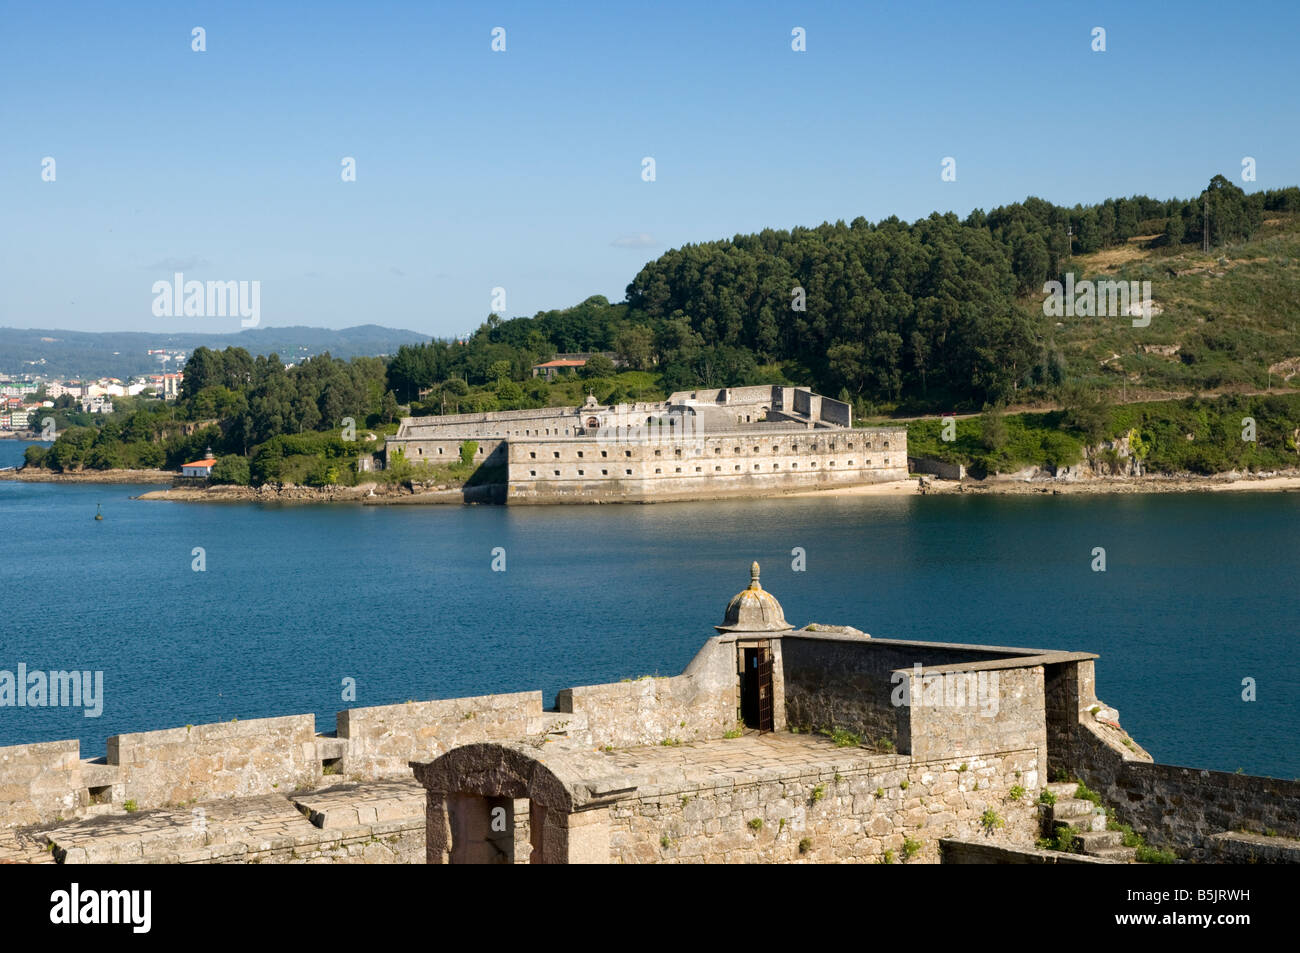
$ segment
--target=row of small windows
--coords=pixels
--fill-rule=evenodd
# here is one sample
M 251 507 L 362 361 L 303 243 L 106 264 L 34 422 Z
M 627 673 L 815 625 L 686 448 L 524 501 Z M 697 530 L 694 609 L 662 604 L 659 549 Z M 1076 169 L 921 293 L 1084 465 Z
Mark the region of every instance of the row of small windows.
M 484 447 L 480 446 L 475 450 L 475 455 L 481 455 L 486 452 Z M 444 455 L 444 448 L 440 446 L 437 449 L 437 455 Z M 423 456 L 423 448 L 417 447 L 416 450 L 418 456 Z
M 579 469 L 575 472 L 579 476 L 585 476 L 585 470 Z M 557 477 L 562 475 L 560 470 L 552 470 L 553 475 Z M 854 460 L 850 459 L 846 464 L 851 467 L 856 465 Z M 693 471 L 697 473 L 702 472 L 702 467 L 696 466 Z M 662 468 L 655 468 L 655 474 L 662 475 Z M 537 477 L 537 470 L 530 470 L 530 476 Z M 722 466 L 714 466 L 714 472 L 721 472 Z M 780 468 L 780 463 L 775 463 L 771 466 L 775 470 Z M 761 464 L 753 464 L 753 469 L 759 471 Z M 797 469 L 799 465 L 795 462 L 791 464 L 791 469 Z M 682 467 L 676 467 L 674 473 L 682 473 Z M 601 475 L 608 475 L 608 469 L 601 469 Z M 836 461 L 829 461 L 828 468 L 836 465 Z M 741 465 L 737 464 L 734 468 L 735 472 L 741 470 Z M 633 471 L 625 468 L 625 475 L 631 475 Z M 889 458 L 884 458 L 884 465 L 889 465 Z M 814 461 L 810 464 L 813 468 L 817 467 L 818 463 Z
M 584 458 L 584 451 L 578 450 L 576 454 L 578 458 Z M 536 451 L 530 451 L 530 458 L 536 459 L 537 455 Z M 553 455 L 555 459 L 559 459 L 560 455 L 559 451 L 553 451 Z M 607 451 L 601 450 L 601 457 L 604 458 L 608 456 Z M 630 458 L 632 455 L 631 451 L 624 451 L 626 457 Z M 658 455 L 658 451 L 656 451 L 656 455 Z
M 662 457 L 662 449 L 657 449 L 653 452 L 655 457 Z M 790 452 L 798 453 L 798 445 L 791 445 Z M 773 453 L 780 453 L 780 447 L 775 445 L 771 448 Z M 530 451 L 530 459 L 537 459 L 537 451 Z M 560 451 L 552 451 L 554 459 L 560 459 Z M 679 448 L 674 451 L 675 456 L 681 457 L 683 451 Z M 576 454 L 577 458 L 584 458 L 584 451 L 578 450 Z M 623 452 L 626 458 L 631 458 L 632 453 L 629 449 Z M 742 447 L 735 447 L 733 452 L 739 455 L 742 451 Z M 715 448 L 715 454 L 722 454 L 722 448 Z M 607 451 L 601 450 L 601 457 L 608 457 Z M 836 443 L 830 442 L 829 449 L 833 451 Z M 883 449 L 889 449 L 888 441 L 884 441 Z M 863 448 L 868 450 L 872 449 L 869 442 Z M 761 447 L 755 446 L 753 452 L 760 452 Z M 847 449 L 853 449 L 851 442 L 847 444 Z M 815 447 L 812 452 L 817 452 Z

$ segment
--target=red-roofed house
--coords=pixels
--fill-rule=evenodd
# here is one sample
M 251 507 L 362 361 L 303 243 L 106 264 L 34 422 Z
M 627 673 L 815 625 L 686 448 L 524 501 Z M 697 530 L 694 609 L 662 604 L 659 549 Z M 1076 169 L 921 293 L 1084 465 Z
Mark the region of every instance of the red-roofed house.
M 182 471 L 182 475 L 186 477 L 198 477 L 207 478 L 211 476 L 216 460 L 211 457 L 183 464 Z
M 532 376 L 543 376 L 549 381 L 554 379 L 557 374 L 563 371 L 575 371 L 587 363 L 586 359 L 557 359 L 532 366 Z

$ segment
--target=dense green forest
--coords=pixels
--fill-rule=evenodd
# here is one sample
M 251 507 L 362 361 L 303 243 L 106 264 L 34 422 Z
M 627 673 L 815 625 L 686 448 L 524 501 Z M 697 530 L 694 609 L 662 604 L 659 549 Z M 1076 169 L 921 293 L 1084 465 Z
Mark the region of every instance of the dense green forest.
M 911 225 L 894 218 L 764 232 L 670 250 L 639 270 L 621 303 L 594 296 L 575 306 L 511 319 L 492 315 L 466 341 L 438 340 L 402 347 L 389 359 L 316 357 L 286 370 L 277 355 L 253 358 L 241 348 L 195 350 L 186 367 L 182 398 L 173 405 L 140 402 L 89 427 L 71 426 L 48 453 L 34 447 L 30 461 L 52 467 L 176 466 L 210 446 L 222 457 L 221 476 L 236 481 L 334 482 L 355 477 L 356 454 L 378 447 L 398 416 L 575 404 L 589 390 L 603 402 L 662 398 L 675 389 L 794 382 L 853 403 L 858 417 L 982 410 L 1000 418 L 1006 403 L 1063 407 L 1051 423 L 1012 421 L 1014 450 L 984 448 L 982 461 L 997 470 L 1016 461 L 1054 462 L 1121 423 L 1105 406 L 1141 393 L 1260 389 L 1300 378 L 1277 371 L 1300 354 L 1300 187 L 1247 194 L 1220 175 L 1196 199 L 1167 201 L 1138 196 L 1067 208 L 1035 198 L 964 217 L 936 213 Z M 1151 280 L 1162 312 L 1150 327 L 1138 329 L 1124 317 L 1062 321 L 1043 317 L 1042 285 L 1065 275 Z M 550 383 L 530 376 L 532 364 L 574 351 L 614 353 L 622 368 L 598 356 L 577 376 Z M 340 439 L 345 417 L 356 422 L 356 440 Z

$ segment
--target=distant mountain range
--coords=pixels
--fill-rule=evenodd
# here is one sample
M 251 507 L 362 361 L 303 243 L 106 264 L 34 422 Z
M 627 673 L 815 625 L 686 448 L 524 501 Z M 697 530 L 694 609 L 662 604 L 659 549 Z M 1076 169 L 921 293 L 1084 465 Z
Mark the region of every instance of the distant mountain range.
M 275 353 L 286 363 L 294 363 L 327 351 L 336 358 L 391 355 L 402 345 L 429 341 L 431 335 L 374 325 L 365 325 L 337 330 L 302 326 L 254 328 L 233 333 L 93 332 L 46 329 L 0 328 L 0 373 L 11 375 L 36 374 L 44 377 L 69 378 L 129 377 L 133 375 L 176 370 L 175 361 L 161 362 L 149 350 L 182 350 L 188 353 L 201 346 L 218 349 L 229 346 L 242 347 L 254 356 Z

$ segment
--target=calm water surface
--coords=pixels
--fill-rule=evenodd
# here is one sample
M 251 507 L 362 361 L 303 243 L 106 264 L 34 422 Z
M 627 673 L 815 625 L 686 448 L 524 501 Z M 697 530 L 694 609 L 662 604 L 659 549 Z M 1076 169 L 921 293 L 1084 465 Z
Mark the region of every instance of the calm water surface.
M 506 507 L 303 505 L 193 505 L 132 501 L 145 487 L 0 483 L 0 578 L 6 606 L 0 626 L 0 668 L 103 670 L 106 700 L 101 718 L 85 718 L 79 709 L 0 707 L 0 745 L 80 737 L 83 757 L 99 756 L 112 733 L 315 711 L 318 731 L 333 730 L 344 677 L 356 678 L 358 705 L 541 688 L 549 705 L 558 689 L 650 673 L 677 674 L 711 634 L 730 596 L 747 584 L 750 560 L 762 562 L 764 585 L 780 599 L 791 622 L 850 623 L 876 636 L 1080 650 L 1098 653 L 1098 694 L 1120 710 L 1125 727 L 1162 762 L 1300 777 L 1300 657 L 1296 637 L 1300 495 L 1257 493 L 1076 497 L 790 499 L 644 506 Z M 0 467 L 18 462 L 25 444 L 0 440 Z M 792 548 L 804 547 L 808 571 L 792 572 Z M 1258 701 L 1242 701 L 1242 679 L 1256 679 Z M 1106 549 L 1107 572 L 1089 569 L 1097 545 Z M 506 572 L 490 571 L 495 546 L 506 550 Z M 191 570 L 195 546 L 206 552 L 206 572 Z

